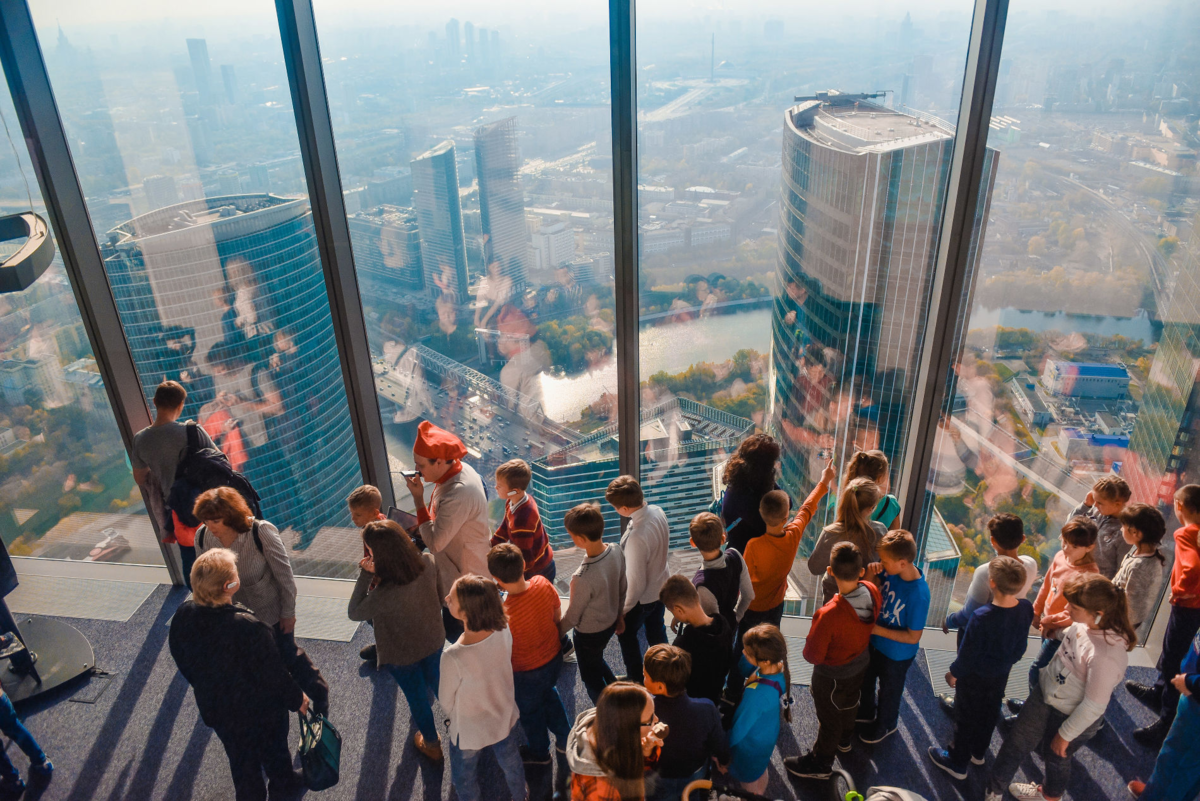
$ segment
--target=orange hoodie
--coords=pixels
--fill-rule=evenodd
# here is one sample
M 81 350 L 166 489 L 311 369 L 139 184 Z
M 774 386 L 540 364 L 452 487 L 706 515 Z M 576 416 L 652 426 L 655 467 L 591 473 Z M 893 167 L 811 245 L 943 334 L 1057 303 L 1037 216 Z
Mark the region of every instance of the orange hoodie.
M 1200 528 L 1195 525 L 1189 525 L 1178 529 L 1173 533 L 1176 544 L 1175 559 L 1171 574 L 1171 604 L 1187 608 L 1200 608 L 1200 547 L 1198 543 Z
M 754 611 L 768 611 L 782 603 L 785 598 L 788 574 L 795 559 L 798 547 L 806 527 L 814 515 L 820 501 L 828 491 L 828 484 L 820 482 L 803 503 L 794 519 L 786 525 L 781 535 L 764 534 L 750 540 L 745 549 L 744 557 L 753 586 L 754 596 L 749 608 Z

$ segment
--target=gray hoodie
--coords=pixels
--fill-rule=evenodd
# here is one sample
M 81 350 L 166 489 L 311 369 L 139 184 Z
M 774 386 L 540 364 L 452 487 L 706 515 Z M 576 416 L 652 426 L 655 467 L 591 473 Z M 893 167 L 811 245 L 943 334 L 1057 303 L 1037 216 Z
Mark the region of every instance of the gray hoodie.
M 1101 574 L 1110 580 L 1114 578 L 1124 557 L 1132 549 L 1123 539 L 1122 525 L 1118 517 L 1101 514 L 1095 507 L 1082 503 L 1071 511 L 1071 517 L 1084 516 L 1096 523 L 1098 530 L 1096 546 L 1093 556 Z
M 605 776 L 604 770 L 597 764 L 592 746 L 587 735 L 594 720 L 596 712 L 594 707 L 581 712 L 578 716 L 569 734 L 566 747 L 566 759 L 572 773 L 591 776 Z

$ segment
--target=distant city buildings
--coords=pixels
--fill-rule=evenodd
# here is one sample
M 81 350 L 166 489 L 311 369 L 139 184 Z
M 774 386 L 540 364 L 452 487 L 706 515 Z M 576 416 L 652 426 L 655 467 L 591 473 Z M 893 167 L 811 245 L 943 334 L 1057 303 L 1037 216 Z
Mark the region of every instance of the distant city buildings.
M 163 208 L 180 202 L 180 194 L 175 180 L 172 176 L 154 175 L 145 178 L 142 184 L 149 210 Z
M 573 230 L 564 223 L 560 222 L 544 226 L 532 236 L 532 248 L 534 255 L 535 269 L 540 270 L 552 269 L 571 261 L 575 256 L 575 239 Z
M 454 143 L 447 140 L 414 159 L 411 164 L 413 187 L 413 207 L 416 211 L 425 286 L 439 295 L 449 296 L 455 304 L 464 305 L 467 300 L 468 277 L 466 250 Z
M 485 264 L 499 262 L 501 274 L 511 279 L 514 291 L 522 290 L 528 281 L 529 251 L 526 232 L 524 198 L 520 177 L 522 160 L 517 139 L 515 116 L 479 127 L 474 134 L 476 173 L 478 182 Z
M 1120 365 L 1110 364 L 1080 363 L 1049 359 L 1045 364 L 1041 381 L 1048 391 L 1060 396 L 1117 400 L 1123 400 L 1128 397 L 1130 378 L 1126 369 Z
M 348 220 L 356 267 L 359 272 L 385 281 L 387 285 L 408 292 L 421 292 L 425 287 L 425 278 L 422 266 L 420 235 L 416 212 L 410 208 L 383 205 L 349 215 Z

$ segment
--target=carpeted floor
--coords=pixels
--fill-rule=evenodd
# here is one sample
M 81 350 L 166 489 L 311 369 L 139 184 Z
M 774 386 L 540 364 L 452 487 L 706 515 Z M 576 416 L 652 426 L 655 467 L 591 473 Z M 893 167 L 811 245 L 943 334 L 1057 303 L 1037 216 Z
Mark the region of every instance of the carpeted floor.
M 69 620 L 91 639 L 99 666 L 114 673 L 111 679 L 93 678 L 46 701 L 36 701 L 19 710 L 58 768 L 49 783 L 30 788 L 27 799 L 155 799 L 213 801 L 234 798 L 222 745 L 200 721 L 189 688 L 177 672 L 167 647 L 167 622 L 185 592 L 160 586 L 128 622 Z M 332 686 L 333 721 L 343 735 L 342 782 L 324 793 L 307 793 L 307 799 L 420 799 L 432 801 L 452 796 L 448 765 L 436 767 L 412 748 L 407 707 L 392 677 L 361 664 L 356 651 L 370 640 L 370 628 L 362 627 L 352 642 L 302 641 Z M 877 746 L 856 745 L 841 761 L 863 791 L 872 784 L 891 784 L 919 792 L 931 799 L 983 799 L 985 768 L 980 768 L 964 782 L 956 782 L 932 767 L 924 753 L 930 744 L 947 742 L 953 725 L 938 708 L 922 658 L 910 670 L 899 732 Z M 1125 782 L 1149 775 L 1154 756 L 1131 739 L 1131 729 L 1151 721 L 1151 714 L 1120 688 L 1107 712 L 1108 727 L 1077 755 L 1068 797 L 1091 800 L 1125 798 Z M 816 722 L 807 688 L 796 687 L 795 722 L 781 734 L 767 792 L 772 798 L 827 799 L 832 796 L 825 782 L 788 781 L 781 758 L 803 752 L 815 738 Z M 589 705 L 573 665 L 568 665 L 560 685 L 570 715 Z M 486 758 L 481 780 L 485 800 L 508 797 L 495 763 Z M 9 743 L 8 752 L 24 775 L 29 762 Z M 1026 774 L 1040 779 L 1040 759 L 1026 761 Z M 1132 677 L 1151 679 L 1150 670 L 1130 669 Z M 616 668 L 621 663 L 613 642 L 609 663 Z M 100 693 L 95 703 L 79 703 Z M 993 757 L 1001 737 L 993 740 Z

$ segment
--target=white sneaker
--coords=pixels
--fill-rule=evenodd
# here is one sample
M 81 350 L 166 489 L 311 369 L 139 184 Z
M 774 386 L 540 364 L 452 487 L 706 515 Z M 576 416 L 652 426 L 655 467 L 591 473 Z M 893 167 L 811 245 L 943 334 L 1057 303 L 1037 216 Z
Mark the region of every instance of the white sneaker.
M 1010 784 L 1008 789 L 1010 794 L 1018 801 L 1048 801 L 1042 790 L 1042 786 L 1033 782 Z
M 986 791 L 984 801 L 1002 801 L 1003 797 L 1002 793 L 999 793 L 988 790 Z

